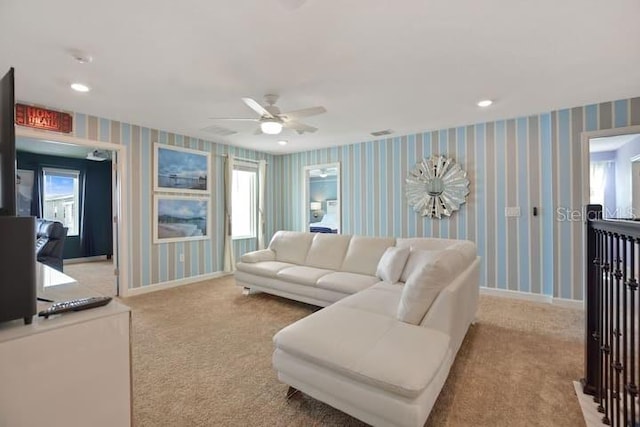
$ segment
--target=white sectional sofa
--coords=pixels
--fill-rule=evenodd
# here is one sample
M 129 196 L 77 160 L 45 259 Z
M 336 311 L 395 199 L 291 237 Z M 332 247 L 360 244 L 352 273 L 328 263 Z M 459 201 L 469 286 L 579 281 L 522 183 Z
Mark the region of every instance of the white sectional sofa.
M 245 254 L 237 265 L 236 280 L 239 286 L 327 307 L 282 329 L 274 338 L 273 366 L 282 382 L 374 426 L 423 426 L 446 379 L 457 352 L 476 313 L 478 297 L 479 263 L 474 242 L 429 238 L 384 238 L 280 231 L 274 235 L 268 249 Z

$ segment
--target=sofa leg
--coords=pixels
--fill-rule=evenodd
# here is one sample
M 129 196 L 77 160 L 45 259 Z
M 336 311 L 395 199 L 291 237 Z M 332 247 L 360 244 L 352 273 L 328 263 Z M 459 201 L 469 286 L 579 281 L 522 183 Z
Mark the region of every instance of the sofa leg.
M 242 294 L 244 295 L 248 295 L 250 294 L 250 290 L 252 290 L 248 287 L 243 287 Z
M 299 390 L 291 386 L 289 386 L 286 396 L 286 400 L 289 400 L 298 393 L 299 393 Z

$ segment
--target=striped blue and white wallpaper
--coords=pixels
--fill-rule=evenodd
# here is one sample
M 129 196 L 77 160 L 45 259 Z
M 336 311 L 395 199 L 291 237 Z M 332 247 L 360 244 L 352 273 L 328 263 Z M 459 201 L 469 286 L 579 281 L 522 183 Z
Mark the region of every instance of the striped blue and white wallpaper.
M 274 229 L 302 230 L 302 168 L 307 165 L 340 162 L 342 173 L 342 230 L 350 234 L 405 237 L 428 236 L 469 239 L 476 242 L 482 260 L 481 285 L 491 287 L 578 300 L 583 299 L 582 278 L 582 222 L 561 220 L 567 210 L 580 210 L 582 202 L 582 181 L 581 132 L 634 125 L 640 125 L 640 97 L 550 112 L 531 116 L 421 133 L 275 157 L 275 183 L 271 197 L 276 201 Z M 440 220 L 420 217 L 407 205 L 404 193 L 404 180 L 417 161 L 434 153 L 453 157 L 468 173 L 471 183 L 467 203 L 450 218 Z M 521 217 L 505 218 L 504 208 L 508 206 L 520 206 Z M 532 207 L 538 207 L 539 216 L 532 216 Z
M 342 228 L 345 233 L 395 237 L 428 236 L 471 239 L 476 242 L 482 260 L 481 285 L 577 300 L 582 300 L 582 226 L 580 221 L 562 221 L 558 212 L 581 209 L 582 195 L 581 132 L 640 124 L 640 97 L 567 109 L 531 116 L 439 130 L 288 155 L 276 156 L 101 118 L 75 113 L 75 136 L 127 145 L 129 153 L 129 202 L 131 267 L 129 281 L 133 288 L 222 271 L 223 229 L 223 155 L 229 153 L 245 158 L 267 160 L 266 211 L 267 240 L 278 229 L 302 230 L 302 169 L 305 165 L 340 162 L 342 173 Z M 153 145 L 154 141 L 211 152 L 213 159 L 212 240 L 154 245 L 152 241 L 152 174 Z M 420 217 L 406 204 L 403 181 L 418 160 L 433 153 L 452 156 L 467 172 L 472 183 L 468 200 L 453 217 L 440 220 Z M 255 249 L 256 239 L 234 241 L 236 256 Z M 505 206 L 520 206 L 522 214 L 520 218 L 505 218 Z M 539 216 L 533 217 L 530 210 L 538 206 Z M 185 254 L 185 263 L 178 262 L 180 253 Z
M 224 155 L 230 153 L 242 158 L 267 160 L 267 184 L 274 182 L 273 156 L 267 154 L 157 130 L 95 117 L 79 113 L 74 113 L 74 135 L 83 138 L 126 145 L 128 149 L 128 161 L 127 170 L 129 181 L 128 215 L 130 220 L 130 287 L 134 288 L 221 271 L 224 238 L 223 227 L 224 198 L 223 179 Z M 152 244 L 153 202 L 153 144 L 155 142 L 210 152 L 212 156 L 212 239 L 196 241 L 156 244 Z M 234 251 L 237 257 L 258 247 L 256 239 L 234 240 Z M 273 218 L 274 201 L 268 193 L 266 199 L 266 214 L 268 218 Z M 269 237 L 273 234 L 272 222 L 267 222 L 266 232 Z M 179 254 L 184 254 L 184 262 L 179 261 Z

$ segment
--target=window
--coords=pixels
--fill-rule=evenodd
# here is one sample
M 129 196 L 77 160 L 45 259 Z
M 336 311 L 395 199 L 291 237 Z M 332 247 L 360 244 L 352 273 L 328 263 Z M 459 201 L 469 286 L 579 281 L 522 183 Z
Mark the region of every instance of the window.
M 256 229 L 257 205 L 256 201 L 257 193 L 256 189 L 257 177 L 257 171 L 253 168 L 239 166 L 233 171 L 232 194 L 232 238 L 236 239 L 255 238 L 257 234 Z
M 54 220 L 62 222 L 64 226 L 68 228 L 67 236 L 75 236 L 79 235 L 79 171 L 60 169 L 53 169 L 45 168 L 43 171 L 43 218 L 50 220 Z

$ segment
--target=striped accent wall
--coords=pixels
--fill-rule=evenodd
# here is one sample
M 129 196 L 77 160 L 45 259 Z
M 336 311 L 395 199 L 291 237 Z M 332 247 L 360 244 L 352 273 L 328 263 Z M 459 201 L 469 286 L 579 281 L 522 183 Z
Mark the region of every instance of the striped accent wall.
M 128 147 L 128 158 L 129 196 L 128 205 L 131 262 L 129 282 L 131 288 L 135 288 L 222 271 L 223 243 L 224 184 L 223 179 L 224 155 L 230 153 L 238 157 L 257 160 L 264 158 L 267 162 L 267 189 L 274 180 L 274 159 L 272 155 L 138 126 L 76 113 L 74 117 L 74 136 L 87 139 L 122 144 Z M 153 145 L 156 141 L 165 144 L 210 152 L 212 156 L 212 238 L 208 240 L 156 244 L 152 244 L 153 202 Z M 234 240 L 234 251 L 237 256 L 257 248 L 257 239 Z M 274 218 L 274 196 L 267 192 L 265 205 L 267 218 Z M 274 232 L 272 222 L 267 221 L 266 232 L 269 239 Z M 184 254 L 184 264 L 179 261 L 179 254 Z
M 418 236 L 468 239 L 476 242 L 482 260 L 481 285 L 491 287 L 577 300 L 583 300 L 582 241 L 582 221 L 563 221 L 561 213 L 568 209 L 580 211 L 582 202 L 582 177 L 581 132 L 640 125 L 640 97 L 567 109 L 531 116 L 440 130 L 282 156 L 273 157 L 276 173 L 271 198 L 277 202 L 272 221 L 275 229 L 303 230 L 302 197 L 302 168 L 307 165 L 340 162 L 342 174 L 342 228 L 345 233 L 375 236 L 413 237 Z M 420 217 L 407 205 L 404 193 L 404 180 L 417 161 L 434 153 L 452 156 L 467 172 L 471 182 L 467 203 L 450 218 L 439 220 Z M 521 206 L 521 218 L 506 218 L 503 209 L 508 206 Z M 533 206 L 538 207 L 539 216 L 532 216 Z

